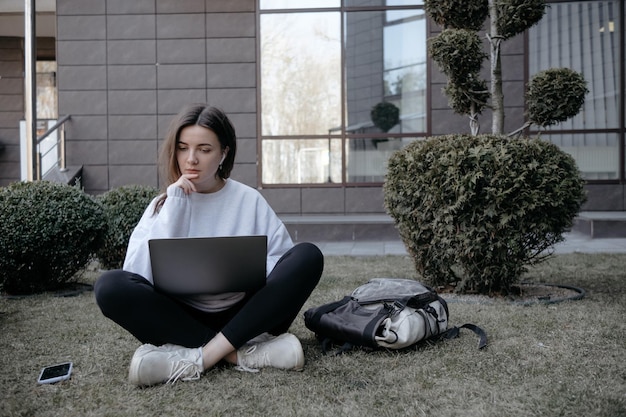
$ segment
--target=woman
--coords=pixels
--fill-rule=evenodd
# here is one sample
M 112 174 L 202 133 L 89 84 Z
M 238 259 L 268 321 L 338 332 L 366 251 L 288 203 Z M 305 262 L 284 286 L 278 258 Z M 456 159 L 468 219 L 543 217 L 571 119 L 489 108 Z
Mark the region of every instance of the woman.
M 234 128 L 222 110 L 204 105 L 193 105 L 186 108 L 173 120 L 162 149 L 162 163 L 168 183 L 166 191 L 149 205 L 131 236 L 123 269 L 104 272 L 95 285 L 95 298 L 103 314 L 127 330 L 144 344 L 136 350 L 130 364 L 129 379 L 131 383 L 141 386 L 199 378 L 202 372 L 222 361 L 237 365 L 237 369 L 252 371 L 265 367 L 299 370 L 304 366 L 304 355 L 299 339 L 286 332 L 319 281 L 323 268 L 323 257 L 316 245 L 305 243 L 294 246 L 284 225 L 257 191 L 229 178 L 236 154 L 236 140 Z M 268 239 L 267 269 L 268 273 L 266 285 L 254 293 L 202 294 L 175 297 L 158 291 L 153 287 L 148 244 L 148 239 L 173 237 L 232 236 L 239 235 L 266 235 Z

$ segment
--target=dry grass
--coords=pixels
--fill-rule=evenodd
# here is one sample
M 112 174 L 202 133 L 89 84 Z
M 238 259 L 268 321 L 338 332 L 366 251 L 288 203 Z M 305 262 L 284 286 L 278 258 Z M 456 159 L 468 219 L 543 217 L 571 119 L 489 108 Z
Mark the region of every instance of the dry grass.
M 531 280 L 580 286 L 587 290 L 587 296 L 579 301 L 526 307 L 502 301 L 488 303 L 450 302 L 451 325 L 473 322 L 487 330 L 490 344 L 485 351 L 476 350 L 477 337 L 464 331 L 459 339 L 425 345 L 403 352 L 355 352 L 337 357 L 322 356 L 314 336 L 305 328 L 300 316 L 291 330 L 302 339 L 308 366 L 300 373 L 267 369 L 257 374 L 241 373 L 227 367 L 209 371 L 200 381 L 142 389 L 133 388 L 126 381 L 128 363 L 138 342 L 101 315 L 89 292 L 71 298 L 40 295 L 18 299 L 0 298 L 0 416 L 132 416 L 155 415 L 217 416 L 228 415 L 291 416 L 545 416 L 626 416 L 626 407 L 626 255 L 596 255 L 574 254 L 557 256 L 549 262 L 533 269 L 526 277 Z M 406 257 L 329 258 L 322 281 L 304 308 L 340 298 L 371 277 L 414 277 L 410 261 Z M 35 381 L 42 366 L 72 359 L 76 367 L 70 382 L 38 387 Z

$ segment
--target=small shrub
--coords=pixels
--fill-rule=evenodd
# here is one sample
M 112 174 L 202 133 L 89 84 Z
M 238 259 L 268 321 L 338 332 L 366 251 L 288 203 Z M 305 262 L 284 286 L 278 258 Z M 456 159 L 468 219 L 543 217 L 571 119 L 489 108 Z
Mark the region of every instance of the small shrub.
M 578 114 L 584 105 L 585 97 L 588 92 L 587 83 L 582 74 L 567 68 L 554 68 L 542 71 L 534 75 L 528 84 L 528 89 L 526 93 L 529 120 L 536 125 L 544 127 L 562 122 Z
M 481 29 L 485 20 L 488 16 L 489 12 L 488 0 L 424 0 L 424 7 L 430 17 L 439 25 L 445 28 L 467 29 L 477 31 Z
M 437 36 L 428 40 L 428 50 L 433 59 L 444 73 L 456 83 L 463 83 L 467 74 L 478 74 L 487 56 L 483 51 L 482 41 L 476 32 L 463 29 L 446 29 Z
M 564 239 L 562 234 L 572 226 L 573 220 L 585 199 L 584 184 L 573 158 L 554 145 L 542 140 L 525 138 L 513 139 L 491 135 L 472 136 L 466 135 L 447 135 L 414 142 L 391 156 L 384 188 L 385 205 L 388 212 L 395 220 L 401 237 L 413 259 L 417 271 L 433 286 L 454 284 L 459 292 L 507 293 L 511 285 L 517 282 L 527 266 L 537 263 L 546 258 L 550 248 Z
M 62 184 L 43 181 L 35 182 L 19 182 L 0 189 L 0 250 L 2 254 L 0 258 L 0 283 L 5 291 L 12 294 L 28 294 L 61 288 L 73 279 L 77 272 L 84 268 L 91 256 L 100 245 L 106 228 L 102 207 L 92 198 L 76 187 Z
M 96 254 L 102 267 L 108 269 L 120 269 L 123 264 L 129 239 L 131 234 L 151 200 L 159 194 L 159 190 L 155 187 L 135 185 L 128 185 L 111 190 L 98 197 L 104 208 L 108 228 L 102 245 Z
M 388 102 L 380 102 L 373 107 L 370 113 L 371 119 L 375 126 L 379 128 L 382 132 L 387 132 L 397 124 L 399 123 L 399 117 L 400 113 L 399 108 L 392 103 Z
M 496 5 L 500 19 L 497 23 L 499 33 L 505 40 L 513 37 L 518 34 L 523 32 L 537 23 L 542 19 L 545 13 L 545 0 L 499 0 Z

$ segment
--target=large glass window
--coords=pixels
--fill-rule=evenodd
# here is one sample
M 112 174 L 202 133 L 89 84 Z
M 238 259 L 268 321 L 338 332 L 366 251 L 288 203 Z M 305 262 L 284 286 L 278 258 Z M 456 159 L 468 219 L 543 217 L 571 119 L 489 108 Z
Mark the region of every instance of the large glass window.
M 550 4 L 543 19 L 529 31 L 529 70 L 531 76 L 542 70 L 555 67 L 567 67 L 582 73 L 587 81 L 590 92 L 586 97 L 582 111 L 572 119 L 548 128 L 550 135 L 542 135 L 574 156 L 584 176 L 590 180 L 619 179 L 619 144 L 623 139 L 623 121 L 620 117 L 622 95 L 620 77 L 624 70 L 620 57 L 620 34 L 624 29 L 620 15 L 620 0 L 610 1 L 581 1 Z M 595 132 L 580 133 L 588 129 Z M 616 133 L 620 131 L 622 138 Z
M 387 160 L 391 153 L 426 130 L 426 19 L 420 1 L 410 3 L 406 0 L 346 1 L 346 5 L 333 7 L 331 0 L 321 1 L 314 6 L 298 2 L 298 6 L 311 9 L 288 10 L 287 3 L 277 0 L 263 0 L 260 4 L 261 81 L 261 127 L 262 181 L 264 185 L 280 184 L 379 183 L 383 181 Z M 382 102 L 399 112 L 397 120 L 384 124 L 372 115 L 372 109 Z
M 340 16 L 338 12 L 267 14 L 261 16 L 261 84 L 262 136 L 311 135 L 327 134 L 330 127 L 341 125 L 341 53 Z

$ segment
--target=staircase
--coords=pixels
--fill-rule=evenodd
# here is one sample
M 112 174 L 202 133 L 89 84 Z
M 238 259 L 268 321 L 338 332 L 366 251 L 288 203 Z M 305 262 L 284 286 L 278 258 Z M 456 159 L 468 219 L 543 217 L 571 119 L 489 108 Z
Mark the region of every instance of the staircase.
M 82 185 L 81 184 L 82 170 L 83 166 L 69 166 L 64 169 L 62 169 L 57 165 L 48 170 L 43 176 L 42 180 L 78 186 Z

